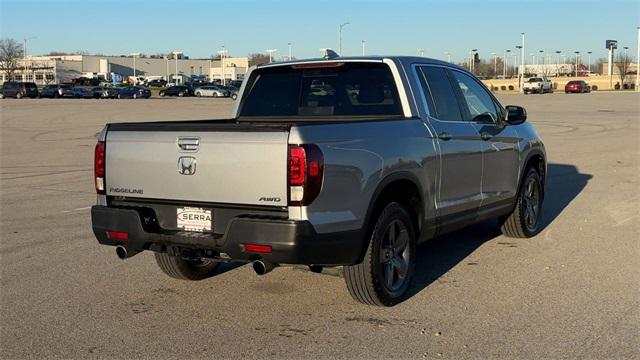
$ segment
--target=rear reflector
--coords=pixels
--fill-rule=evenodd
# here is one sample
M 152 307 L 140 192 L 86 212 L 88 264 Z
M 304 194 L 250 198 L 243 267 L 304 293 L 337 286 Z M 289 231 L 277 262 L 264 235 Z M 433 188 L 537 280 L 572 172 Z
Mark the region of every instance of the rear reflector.
M 246 252 L 261 253 L 271 253 L 273 248 L 269 245 L 248 244 L 244 244 L 244 249 Z
M 110 239 L 123 240 L 127 240 L 128 238 L 128 233 L 126 232 L 111 231 L 107 231 L 107 237 Z

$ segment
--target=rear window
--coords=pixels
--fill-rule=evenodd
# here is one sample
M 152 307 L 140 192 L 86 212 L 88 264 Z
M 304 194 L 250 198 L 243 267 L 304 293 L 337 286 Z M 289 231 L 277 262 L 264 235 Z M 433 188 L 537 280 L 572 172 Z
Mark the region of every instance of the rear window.
M 543 80 L 540 78 L 531 78 L 527 81 L 531 83 L 534 82 L 540 82 Z
M 306 65 L 276 67 L 256 70 L 247 84 L 248 93 L 244 99 L 240 116 L 245 117 L 289 117 L 368 116 L 400 116 L 402 112 L 397 91 L 391 71 L 387 65 L 379 63 L 357 63 L 331 63 L 337 66 L 313 68 Z

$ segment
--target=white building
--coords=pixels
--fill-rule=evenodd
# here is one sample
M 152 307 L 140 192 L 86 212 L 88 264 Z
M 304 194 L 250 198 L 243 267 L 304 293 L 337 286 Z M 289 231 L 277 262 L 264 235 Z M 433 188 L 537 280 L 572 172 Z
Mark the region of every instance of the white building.
M 172 79 L 176 78 L 185 79 L 198 76 L 208 77 L 210 79 L 222 79 L 222 73 L 227 80 L 242 80 L 248 69 L 248 58 L 225 58 L 224 61 L 208 59 L 186 59 L 146 58 L 118 56 L 71 55 L 62 56 L 31 56 L 26 59 L 26 68 L 24 61 L 20 61 L 12 79 L 8 79 L 8 75 L 0 70 L 0 82 L 11 81 L 24 81 L 35 82 L 40 85 L 51 83 L 64 83 L 80 77 L 99 77 L 109 80 L 113 77 L 126 78 L 130 76 Z M 224 69 L 220 66 L 224 63 Z

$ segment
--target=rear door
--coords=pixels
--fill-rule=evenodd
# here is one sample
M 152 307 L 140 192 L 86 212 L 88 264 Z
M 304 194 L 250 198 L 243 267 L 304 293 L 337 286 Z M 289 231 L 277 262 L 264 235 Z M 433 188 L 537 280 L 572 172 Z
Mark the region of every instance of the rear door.
M 470 122 L 465 119 L 459 105 L 448 70 L 442 67 L 425 65 L 417 68 L 425 99 L 429 108 L 428 125 L 437 138 L 437 145 L 440 151 L 440 165 L 439 190 L 436 196 L 436 205 L 445 226 L 448 218 L 452 221 L 458 220 L 461 215 L 474 216 L 481 202 L 482 148 L 477 130 Z
M 153 124 L 131 124 L 111 125 L 107 134 L 106 145 L 106 195 L 153 199 L 232 204 L 287 206 L 287 154 L 288 128 L 265 130 L 231 124 L 201 124 L 197 126 L 186 123 L 157 123 Z

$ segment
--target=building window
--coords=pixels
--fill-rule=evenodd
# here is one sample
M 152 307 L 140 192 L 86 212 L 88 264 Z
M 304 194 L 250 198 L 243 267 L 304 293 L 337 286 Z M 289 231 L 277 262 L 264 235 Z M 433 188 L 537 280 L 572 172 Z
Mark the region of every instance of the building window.
M 199 66 L 199 75 L 202 75 L 203 73 L 203 67 L 201 66 Z
M 43 74 L 36 74 L 35 77 L 36 80 L 41 81 L 45 78 L 44 77 Z
M 46 74 L 46 79 L 47 81 L 51 81 L 54 80 L 54 74 Z
M 29 73 L 30 74 L 26 74 L 26 81 L 33 81 L 33 74 Z
M 194 75 L 194 66 L 190 66 L 190 75 Z

